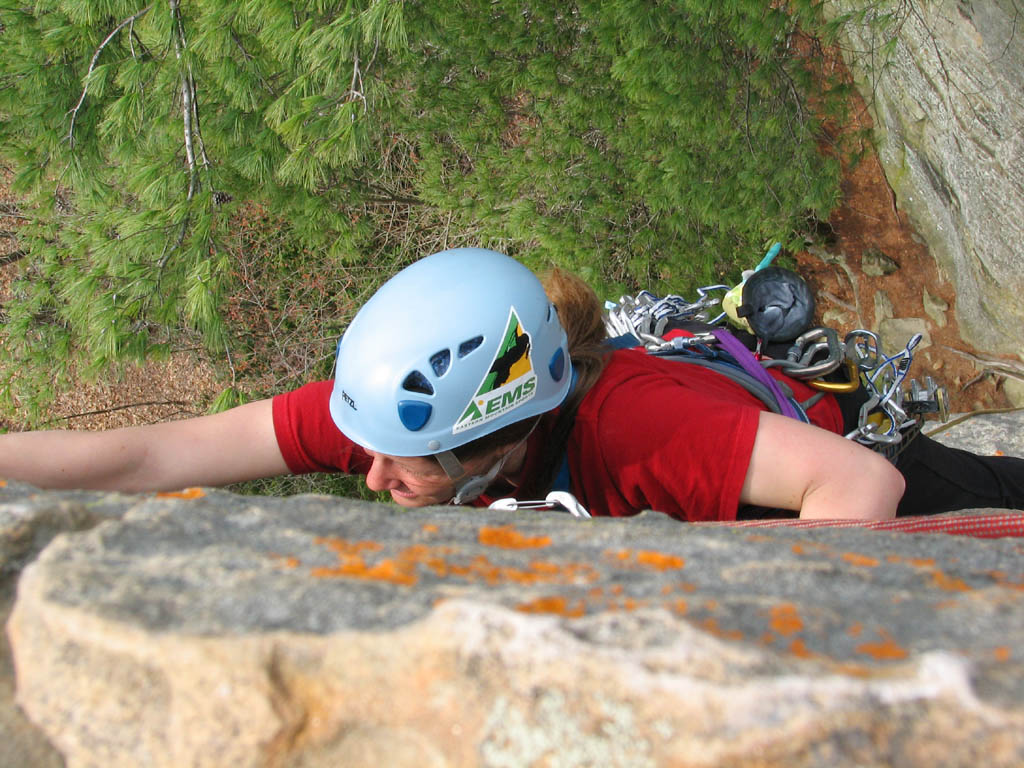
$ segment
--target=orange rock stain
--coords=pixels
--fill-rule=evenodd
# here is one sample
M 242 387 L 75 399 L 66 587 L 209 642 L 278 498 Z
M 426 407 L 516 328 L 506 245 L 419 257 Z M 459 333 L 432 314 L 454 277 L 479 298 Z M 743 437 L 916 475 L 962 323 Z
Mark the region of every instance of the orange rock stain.
M 159 498 L 175 498 L 188 500 L 192 500 L 204 497 L 206 494 L 201 488 L 194 487 L 184 489 L 180 491 L 168 492 L 159 492 L 155 495 Z
M 714 617 L 709 617 L 700 622 L 700 626 L 706 631 L 715 636 L 724 639 L 738 641 L 744 640 L 744 636 L 742 632 L 738 630 L 727 630 L 722 628 Z
M 973 588 L 961 579 L 951 577 L 936 568 L 931 572 L 933 584 L 940 589 L 946 591 L 959 591 L 964 592 L 973 590 Z
M 788 637 L 804 629 L 804 624 L 795 606 L 790 603 L 783 603 L 775 606 L 771 609 L 771 619 L 770 623 L 773 631 L 782 636 Z
M 659 571 L 675 570 L 682 569 L 685 565 L 684 559 L 680 557 L 650 550 L 626 550 L 608 551 L 605 555 L 622 566 L 634 566 Z
M 569 618 L 578 618 L 585 615 L 585 605 L 582 600 L 578 600 L 571 604 L 565 597 L 557 596 L 540 597 L 516 606 L 516 610 L 526 613 L 543 614 L 554 614 Z
M 856 553 L 845 553 L 841 556 L 843 560 L 853 565 L 865 567 L 875 567 L 880 564 L 877 558 L 872 557 Z
M 805 641 L 801 638 L 794 638 L 790 643 L 788 647 L 789 653 L 800 658 L 813 658 L 816 656 L 806 645 Z
M 907 658 L 909 654 L 907 650 L 901 646 L 897 644 L 894 640 L 885 630 L 879 629 L 878 632 L 881 638 L 881 642 L 869 643 L 864 643 L 856 647 L 856 651 L 872 657 L 878 660 L 901 660 Z
M 533 561 L 525 568 L 498 566 L 481 554 L 464 563 L 451 562 L 448 558 L 455 551 L 448 547 L 435 547 L 419 544 L 403 548 L 394 558 L 385 558 L 373 563 L 367 562 L 367 556 L 380 551 L 383 547 L 374 541 L 353 541 L 332 537 L 318 537 L 314 542 L 333 551 L 338 559 L 337 565 L 312 568 L 311 573 L 316 578 L 353 578 L 411 586 L 418 582 L 418 568 L 424 567 L 440 578 L 459 578 L 469 581 L 491 584 L 511 583 L 525 585 L 594 583 L 600 576 L 590 564 L 569 564 L 563 565 L 542 561 Z
M 511 549 L 543 548 L 551 545 L 551 537 L 545 536 L 528 537 L 516 530 L 512 525 L 497 527 L 482 527 L 478 534 L 478 540 L 481 545 Z

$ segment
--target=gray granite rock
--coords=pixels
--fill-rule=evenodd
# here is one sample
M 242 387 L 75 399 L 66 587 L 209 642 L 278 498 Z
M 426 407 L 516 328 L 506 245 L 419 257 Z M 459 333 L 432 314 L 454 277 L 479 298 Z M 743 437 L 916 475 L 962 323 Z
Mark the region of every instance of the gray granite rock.
M 1018 765 L 1024 760 L 1024 576 L 1021 542 L 845 530 L 742 529 L 679 524 L 653 512 L 632 519 L 580 521 L 562 515 L 437 508 L 416 511 L 322 497 L 254 498 L 210 491 L 196 499 L 133 499 L 123 519 L 57 537 L 22 575 L 9 628 L 21 706 L 74 766 L 236 766 L 701 765 L 705 766 Z
M 935 439 L 945 444 L 983 455 L 1003 455 L 1024 457 L 1024 410 L 1005 413 L 982 413 L 977 415 L 955 414 L 950 420 L 947 426 L 929 422 L 925 432 L 940 428 L 941 431 L 933 435 Z

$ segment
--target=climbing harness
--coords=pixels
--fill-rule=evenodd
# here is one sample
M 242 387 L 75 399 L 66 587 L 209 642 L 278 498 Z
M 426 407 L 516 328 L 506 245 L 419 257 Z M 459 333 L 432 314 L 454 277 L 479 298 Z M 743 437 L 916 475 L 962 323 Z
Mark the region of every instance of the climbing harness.
M 921 343 L 921 333 L 911 338 L 902 350 L 890 356 L 883 353 L 878 336 L 869 330 L 853 330 L 840 342 L 838 331 L 825 327 L 809 328 L 793 339 L 783 357 L 772 358 L 761 355 L 761 339 L 752 352 L 720 325 L 724 313 L 710 321 L 711 328 L 686 338 L 663 339 L 668 328 L 708 322 L 709 312 L 720 300 L 713 293 L 725 289 L 729 294 L 736 290 L 720 284 L 698 289 L 695 302 L 672 294 L 661 299 L 647 290 L 606 305 L 606 329 L 611 337 L 632 336 L 652 354 L 707 365 L 741 384 L 775 412 L 807 421 L 805 411 L 813 402 L 796 403 L 790 394 L 780 395 L 749 363 L 754 358 L 761 369 L 776 368 L 789 377 L 801 380 L 823 393 L 854 392 L 863 387 L 868 398 L 860 409 L 858 426 L 844 436 L 873 449 L 893 460 L 919 430 L 926 414 L 936 414 L 941 421 L 949 419 L 947 389 L 928 376 L 923 383 L 908 378 L 915 348 Z M 766 267 L 777 250 L 774 246 L 758 268 Z

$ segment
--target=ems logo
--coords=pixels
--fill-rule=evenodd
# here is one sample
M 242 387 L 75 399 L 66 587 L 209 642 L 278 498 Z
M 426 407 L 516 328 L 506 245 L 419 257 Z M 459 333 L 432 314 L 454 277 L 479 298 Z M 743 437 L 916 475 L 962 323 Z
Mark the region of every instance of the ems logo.
M 484 424 L 530 400 L 536 393 L 537 378 L 532 365 L 530 336 L 523 329 L 513 306 L 510 311 L 505 333 L 487 373 L 477 390 L 476 396 L 468 403 L 453 429 L 453 434 Z

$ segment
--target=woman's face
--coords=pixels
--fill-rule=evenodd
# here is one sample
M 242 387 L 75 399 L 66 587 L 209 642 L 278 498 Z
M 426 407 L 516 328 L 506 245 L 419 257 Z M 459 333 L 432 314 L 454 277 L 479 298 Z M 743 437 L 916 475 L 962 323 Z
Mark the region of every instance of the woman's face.
M 414 507 L 447 504 L 455 494 L 455 485 L 433 457 L 400 457 L 379 453 L 366 449 L 366 453 L 372 458 L 372 464 L 365 478 L 367 486 L 374 491 L 389 491 L 394 501 L 401 506 Z M 485 474 L 508 453 L 503 462 L 503 474 L 510 475 L 518 472 L 524 461 L 526 450 L 525 441 L 514 447 L 498 449 L 488 454 L 463 461 L 463 467 L 468 475 Z
M 396 457 L 367 450 L 368 455 L 372 458 L 372 464 L 365 478 L 367 486 L 374 491 L 389 491 L 394 501 L 401 506 L 414 507 L 445 504 L 454 496 L 455 491 L 454 484 L 434 459 L 429 457 Z

